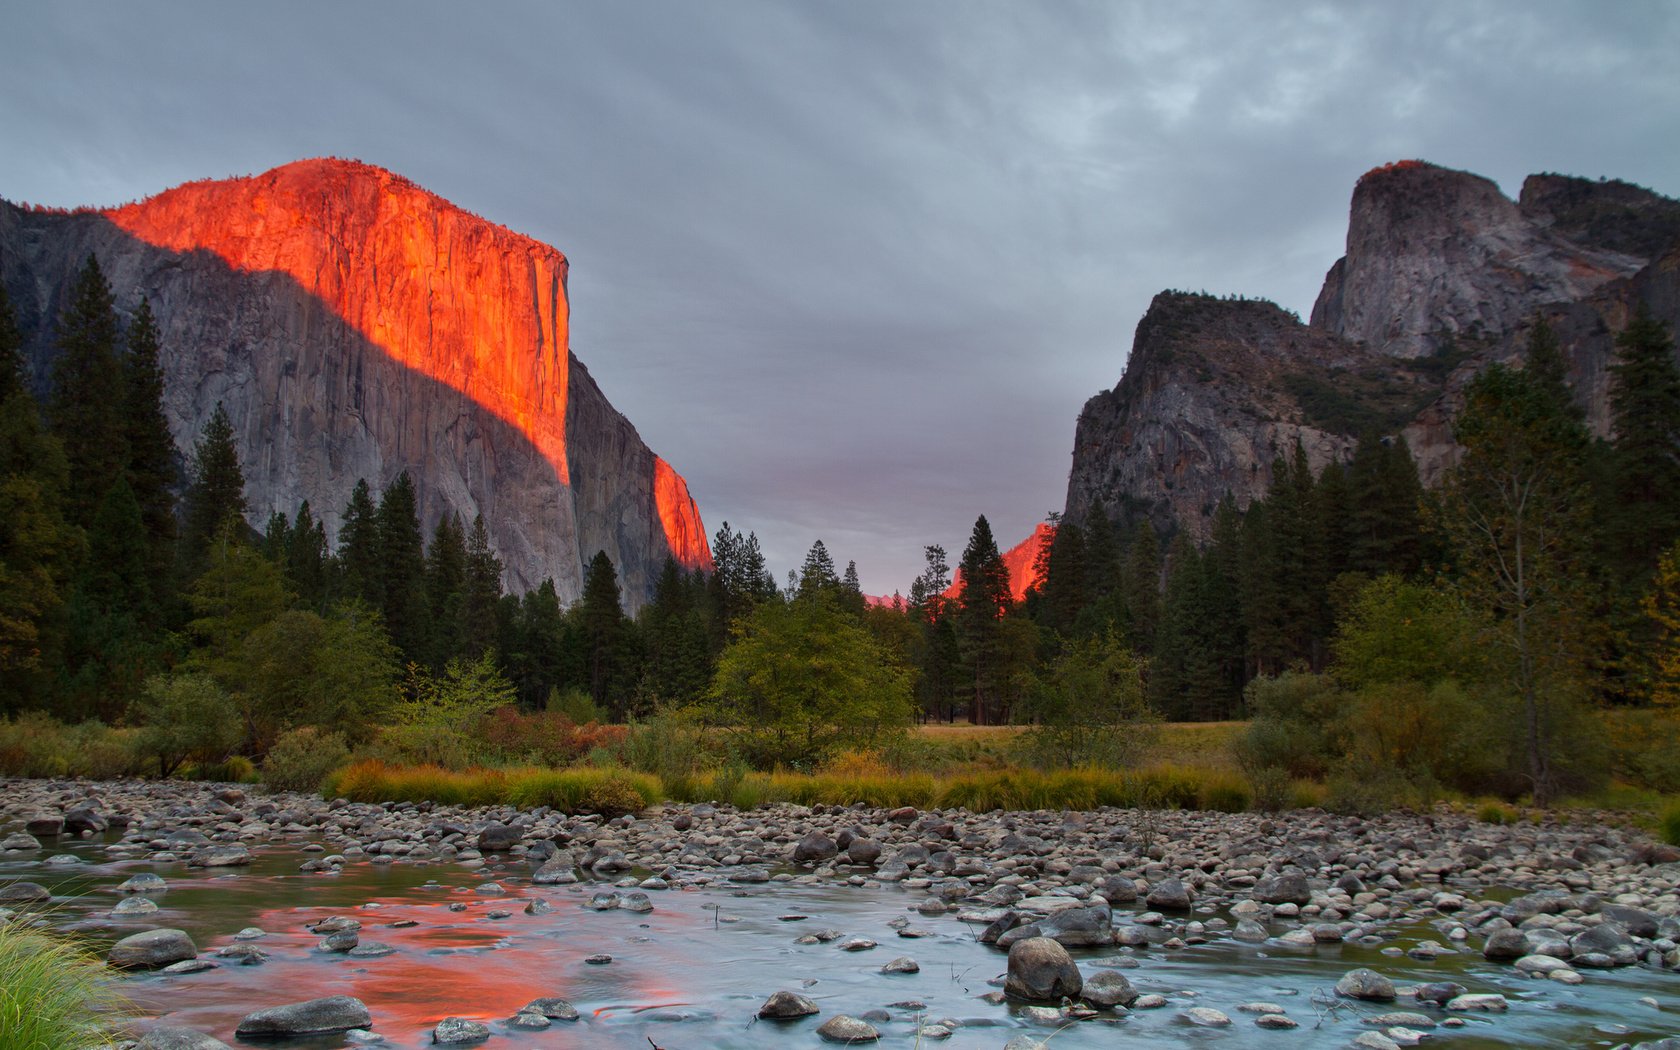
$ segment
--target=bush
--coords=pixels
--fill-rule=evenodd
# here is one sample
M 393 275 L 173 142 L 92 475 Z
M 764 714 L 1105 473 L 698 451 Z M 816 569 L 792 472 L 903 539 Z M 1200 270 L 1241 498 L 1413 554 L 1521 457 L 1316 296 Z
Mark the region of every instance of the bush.
M 156 675 L 147 680 L 141 699 L 135 704 L 144 722 L 135 742 L 139 755 L 156 760 L 159 776 L 168 777 L 188 761 L 219 762 L 244 738 L 243 722 L 233 699 L 206 673 Z
M 1659 817 L 1659 833 L 1663 841 L 1671 845 L 1680 846 L 1680 803 L 1675 803 L 1665 808 Z
M 1276 677 L 1258 677 L 1248 684 L 1244 697 L 1253 720 L 1233 746 L 1238 765 L 1252 777 L 1262 769 L 1279 768 L 1296 778 L 1324 776 L 1337 752 L 1329 729 L 1343 706 L 1343 696 L 1330 677 L 1290 671 Z
M 551 687 L 545 703 L 546 712 L 564 716 L 576 725 L 585 725 L 591 723 L 606 723 L 608 713 L 598 706 L 587 691 L 573 686 L 563 691 Z
M 1477 810 L 1477 818 L 1480 822 L 1496 825 L 1507 825 L 1513 823 L 1517 820 L 1517 812 L 1506 803 L 1490 801 L 1481 805 Z
M 111 1043 L 123 1025 L 128 1003 L 114 991 L 113 976 L 95 957 L 68 942 L 14 919 L 0 923 L 0 1045 L 10 1050 L 59 1050 L 63 1048 L 101 1046 Z
M 480 725 L 480 734 L 488 747 L 488 756 L 498 761 L 558 767 L 578 762 L 597 748 L 616 748 L 624 742 L 628 731 L 622 726 L 604 725 L 595 721 L 577 722 L 566 712 L 554 709 L 526 714 L 509 705 L 492 712 Z
M 705 769 L 715 767 L 722 758 L 721 749 L 714 747 L 694 711 L 682 708 L 665 708 L 657 711 L 644 721 L 632 722 L 622 735 L 615 750 L 616 756 L 625 766 L 643 773 L 652 774 L 667 783 L 692 778 Z
M 186 779 L 213 782 L 252 783 L 257 781 L 256 769 L 251 760 L 242 755 L 233 755 L 220 762 L 194 764 L 185 768 Z
M 1434 785 L 1413 780 L 1400 771 L 1389 767 L 1342 764 L 1329 778 L 1325 808 L 1335 813 L 1365 817 L 1374 817 L 1398 809 L 1423 809 L 1432 801 Z
M 75 774 L 101 780 L 117 779 L 138 774 L 142 765 L 142 759 L 137 750 L 135 731 L 115 729 L 96 720 L 87 720 L 69 729 L 66 734 L 66 743 L 70 752 L 70 771 Z
M 72 752 L 63 725 L 44 713 L 30 712 L 18 716 L 16 720 L 0 721 L 0 772 L 8 775 L 39 778 L 69 775 Z
M 302 727 L 282 734 L 271 748 L 263 761 L 262 776 L 264 783 L 277 790 L 319 792 L 331 772 L 349 763 L 350 757 L 347 742 L 342 734 L 325 732 L 315 727 Z
M 1279 813 L 1291 805 L 1292 782 L 1287 772 L 1280 767 L 1263 767 L 1249 774 L 1253 809 L 1265 813 Z
M 1203 810 L 1230 813 L 1244 812 L 1249 808 L 1252 796 L 1248 784 L 1238 777 L 1230 775 L 1210 775 L 1202 786 L 1198 796 L 1198 808 Z

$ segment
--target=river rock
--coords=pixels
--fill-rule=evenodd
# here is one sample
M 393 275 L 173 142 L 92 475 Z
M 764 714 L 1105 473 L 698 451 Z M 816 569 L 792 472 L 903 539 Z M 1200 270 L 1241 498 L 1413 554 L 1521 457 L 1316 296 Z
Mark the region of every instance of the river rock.
M 1256 886 L 1253 893 L 1254 900 L 1274 905 L 1289 903 L 1297 905 L 1305 905 L 1311 900 L 1311 890 L 1305 873 L 1291 872 L 1264 879 Z
M 6 836 L 0 843 L 0 850 L 34 851 L 42 848 L 39 840 L 33 835 L 26 832 L 16 832 Z
M 920 969 L 919 965 L 913 958 L 907 956 L 895 958 L 881 967 L 880 972 L 884 974 L 912 974 L 919 973 Z
M 1139 993 L 1124 974 L 1112 969 L 1099 969 L 1084 979 L 1080 997 L 1092 1005 L 1102 1008 L 1123 1007 L 1128 1008 L 1138 999 Z
M 1335 989 L 1337 994 L 1344 997 L 1367 1001 L 1382 1002 L 1393 1001 L 1396 997 L 1394 985 L 1390 979 L 1368 968 L 1360 968 L 1349 971 L 1337 982 Z
M 66 811 L 63 820 L 63 830 L 64 834 L 79 835 L 85 832 L 91 833 L 104 831 L 108 824 L 93 806 L 79 806 Z
M 354 997 L 338 995 L 262 1009 L 246 1015 L 235 1030 L 239 1038 L 293 1036 L 333 1033 L 372 1026 L 372 1018 L 364 1002 Z
M 566 999 L 561 997 L 541 997 L 530 1002 L 519 1011 L 523 1013 L 536 1013 L 551 1020 L 574 1022 L 580 1019 L 579 1011 Z
M 794 1019 L 817 1014 L 821 1011 L 814 1001 L 800 993 L 784 990 L 773 993 L 760 1008 L 757 1017 L 776 1020 Z
M 1459 1012 L 1505 1012 L 1508 1008 L 1508 1002 L 1502 994 L 1462 994 L 1445 1003 L 1445 1007 L 1448 1011 Z
M 1205 1007 L 1194 1007 L 1180 1012 L 1179 1017 L 1186 1022 L 1199 1027 L 1226 1027 L 1232 1024 L 1230 1017 L 1217 1009 Z
M 0 902 L 9 903 L 24 903 L 50 900 L 52 895 L 45 887 L 37 883 L 26 881 L 14 881 L 0 888 Z
M 1491 961 L 1511 961 L 1533 953 L 1534 946 L 1527 934 L 1522 930 L 1513 927 L 1498 930 L 1489 935 L 1483 949 L 1484 957 Z
M 799 840 L 792 851 L 792 861 L 797 864 L 816 863 L 834 858 L 838 852 L 838 847 L 835 841 L 827 835 L 819 831 L 812 831 Z
M 847 1044 L 854 1043 L 873 1042 L 879 1040 L 881 1034 L 871 1024 L 858 1018 L 843 1014 L 830 1018 L 817 1029 L 817 1034 L 826 1041 Z
M 110 965 L 120 969 L 153 969 L 196 957 L 197 951 L 193 941 L 184 931 L 176 929 L 159 929 L 133 934 L 118 940 L 111 949 L 108 958 Z
M 217 844 L 194 852 L 188 859 L 188 865 L 196 867 L 222 867 L 245 866 L 251 864 L 251 857 L 245 846 L 237 844 Z
M 110 916 L 114 918 L 123 918 L 150 914 L 159 911 L 159 906 L 147 897 L 134 896 L 124 899 L 111 909 Z
M 489 1038 L 491 1031 L 489 1027 L 479 1021 L 452 1016 L 444 1019 L 435 1026 L 432 1032 L 432 1043 L 438 1045 L 465 1045 L 481 1042 Z
M 134 1050 L 232 1050 L 225 1043 L 209 1035 L 183 1026 L 165 1025 L 151 1029 L 141 1039 Z
M 1066 950 L 1059 942 L 1047 937 L 1034 937 L 1017 942 L 1009 949 L 1006 980 L 1004 988 L 1006 995 L 1030 1001 L 1058 1001 L 1064 996 L 1074 997 L 1080 994 L 1083 982 L 1080 972 Z
M 1194 899 L 1191 890 L 1178 878 L 1165 878 L 1151 888 L 1146 899 L 1147 905 L 1152 909 L 1185 911 L 1191 907 Z
M 1269 939 L 1269 934 L 1265 927 L 1252 919 L 1241 919 L 1232 932 L 1233 939 L 1246 943 L 1262 943 Z
M 1275 1030 L 1286 1030 L 1298 1028 L 1300 1024 L 1283 1014 L 1263 1014 L 1255 1018 L 1256 1026 L 1264 1029 Z
M 479 832 L 476 842 L 480 852 L 506 852 L 521 841 L 524 831 L 522 827 L 496 823 L 492 823 Z
M 1658 937 L 1659 921 L 1656 915 L 1643 909 L 1626 905 L 1608 904 L 1601 908 L 1600 914 L 1604 919 L 1620 924 L 1631 936 L 1649 939 Z
M 25 831 L 32 836 L 55 837 L 63 832 L 64 819 L 62 814 L 55 812 L 39 812 L 25 820 Z
M 119 891 L 128 894 L 144 894 L 148 896 L 167 891 L 167 885 L 161 877 L 153 873 L 147 872 L 141 872 L 130 877 L 116 887 Z
M 1055 912 L 1036 923 L 1041 935 L 1049 937 L 1068 947 L 1086 947 L 1112 944 L 1114 939 L 1110 908 L 1106 905 L 1100 904 L 1095 906 L 1068 908 Z

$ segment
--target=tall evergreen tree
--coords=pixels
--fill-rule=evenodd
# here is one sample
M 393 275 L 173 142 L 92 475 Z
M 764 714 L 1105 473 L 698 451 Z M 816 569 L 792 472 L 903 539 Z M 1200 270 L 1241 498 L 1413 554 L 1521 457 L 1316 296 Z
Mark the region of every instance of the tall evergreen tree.
M 1000 716 L 1003 704 L 1004 671 L 1002 618 L 1013 603 L 1008 570 L 1003 561 L 985 516 L 981 514 L 977 519 L 959 565 L 960 582 L 954 627 L 972 685 L 970 719 L 976 724 L 990 724 Z
M 1086 606 L 1084 532 L 1076 523 L 1059 521 L 1050 544 L 1044 550 L 1044 569 L 1041 599 L 1042 619 L 1046 626 L 1063 635 L 1070 634 L 1080 611 Z
M 343 513 L 337 556 L 342 597 L 360 599 L 371 608 L 382 609 L 384 604 L 380 558 L 380 543 L 378 515 L 370 488 L 365 479 L 358 479 Z
M 63 511 L 69 471 L 61 444 L 45 428 L 24 379 L 21 336 L 4 290 L 0 285 L 0 711 L 13 711 L 42 697 L 47 679 L 45 654 L 55 651 L 62 643 L 61 610 L 67 596 L 71 571 L 82 555 L 82 532 L 67 522 Z
M 53 369 L 53 389 L 49 412 L 54 431 L 64 446 L 72 480 L 65 510 L 73 524 L 89 526 L 110 485 L 126 470 L 129 459 L 122 407 L 125 401 L 125 386 L 119 352 L 119 329 L 112 294 L 95 256 L 90 255 L 71 286 L 68 303 L 60 317 L 56 337 L 59 353 Z
M 1148 653 L 1155 649 L 1157 628 L 1161 613 L 1161 556 L 1160 541 L 1153 525 L 1145 518 L 1137 524 L 1129 550 L 1124 577 L 1124 633 L 1127 643 L 1135 652 Z
M 818 538 L 808 551 L 798 577 L 797 594 L 802 599 L 814 598 L 819 595 L 832 595 L 840 587 L 840 581 L 835 569 L 835 564 L 822 541 Z
M 481 514 L 475 517 L 467 538 L 464 586 L 461 609 L 463 642 L 467 656 L 474 659 L 495 646 L 497 613 L 502 597 L 502 564 L 491 549 L 487 528 Z
M 1452 542 L 1459 590 L 1471 607 L 1487 616 L 1491 660 L 1514 700 L 1514 763 L 1528 775 L 1537 804 L 1547 804 L 1565 785 L 1572 771 L 1568 759 L 1584 689 L 1582 672 L 1592 639 L 1582 613 L 1592 605 L 1589 575 L 1585 570 L 1587 486 L 1584 463 L 1588 441 L 1586 430 L 1527 373 L 1496 364 L 1470 382 L 1455 434 L 1466 452 L 1443 486 L 1440 526 Z
M 628 692 L 624 687 L 624 658 L 626 654 L 626 624 L 615 567 L 604 551 L 598 551 L 587 567 L 582 595 L 576 612 L 586 652 L 589 689 L 595 704 L 613 711 L 615 719 L 622 720 L 628 712 Z
M 382 598 L 381 610 L 388 633 L 405 660 L 420 661 L 425 659 L 428 640 L 424 550 L 418 512 L 418 499 L 410 475 L 403 470 L 382 493 L 377 512 L 379 555 L 378 565 Z
M 246 504 L 243 475 L 234 441 L 232 425 L 223 405 L 219 401 L 194 448 L 192 481 L 186 493 L 184 519 L 181 536 L 181 562 L 187 577 L 194 577 L 204 569 L 206 553 L 214 539 L 231 526 L 236 532 L 245 529 Z
M 285 576 L 288 585 L 297 596 L 302 607 L 319 612 L 324 611 L 327 601 L 327 588 L 328 552 L 324 524 L 315 520 L 308 500 L 304 500 L 299 507 L 287 537 Z
M 163 387 L 159 332 L 148 301 L 143 297 L 126 332 L 127 352 L 125 374 L 124 427 L 128 456 L 128 478 L 141 512 L 153 588 L 152 603 L 162 606 L 176 549 L 175 487 L 177 482 L 176 448 L 162 410 Z
M 1666 324 L 1656 320 L 1642 301 L 1634 318 L 1616 340 L 1617 357 L 1611 368 L 1612 468 L 1615 502 L 1610 509 L 1611 548 L 1621 553 L 1619 576 L 1629 591 L 1642 590 L 1663 551 L 1680 537 L 1680 369 L 1675 365 L 1673 340 Z
M 429 661 L 435 669 L 444 667 L 450 659 L 463 654 L 463 610 L 467 555 L 465 538 L 457 516 L 451 513 L 440 516 L 426 553 L 425 587 L 429 612 Z M 469 657 L 474 660 L 483 653 L 482 649 Z M 492 606 L 491 629 L 494 623 Z

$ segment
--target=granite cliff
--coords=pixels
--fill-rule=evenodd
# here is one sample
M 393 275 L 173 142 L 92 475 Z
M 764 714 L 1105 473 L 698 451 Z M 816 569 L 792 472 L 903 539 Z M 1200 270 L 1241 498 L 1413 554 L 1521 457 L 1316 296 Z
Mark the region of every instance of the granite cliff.
M 1215 505 L 1228 492 L 1242 505 L 1267 490 L 1273 461 L 1300 441 L 1315 469 L 1348 453 L 1363 430 L 1405 435 L 1427 484 L 1436 481 L 1457 455 L 1451 432 L 1465 383 L 1489 363 L 1519 358 L 1535 315 L 1547 317 L 1563 343 L 1576 397 L 1600 434 L 1608 430 L 1608 372 L 1615 337 L 1641 301 L 1672 324 L 1680 320 L 1680 203 L 1627 183 L 1545 175 L 1530 176 L 1516 202 L 1480 176 L 1407 160 L 1362 176 L 1353 193 L 1345 256 L 1332 265 L 1307 323 L 1267 302 L 1167 292 L 1157 296 L 1137 329 L 1124 373 L 1116 386 L 1088 400 L 1077 425 L 1065 515 L 1077 523 L 1095 506 L 1127 524 L 1146 516 L 1162 529 L 1184 528 L 1204 537 Z
M 347 161 L 310 159 L 252 177 L 187 184 L 134 205 L 72 213 L 26 210 L 0 202 L 0 273 L 27 332 L 36 380 L 50 374 L 52 324 L 73 274 L 90 252 L 98 257 L 122 311 L 148 296 L 163 336 L 166 416 L 179 449 L 188 450 L 219 401 L 235 422 L 253 524 L 308 499 L 333 538 L 357 478 L 380 488 L 406 469 L 416 483 L 424 529 L 451 511 L 467 521 L 482 512 L 512 590 L 526 590 L 551 577 L 566 601 L 580 595 L 584 565 L 600 549 L 614 560 L 629 605 L 646 599 L 668 554 L 690 567 L 711 565 L 704 527 L 682 477 L 646 447 L 629 421 L 614 409 L 568 346 L 567 259 L 553 248 L 487 222 L 382 169 Z

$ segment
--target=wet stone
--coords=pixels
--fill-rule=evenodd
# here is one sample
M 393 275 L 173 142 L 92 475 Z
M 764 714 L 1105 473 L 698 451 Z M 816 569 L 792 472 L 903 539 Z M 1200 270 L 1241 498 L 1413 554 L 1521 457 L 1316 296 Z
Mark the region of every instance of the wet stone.
M 772 994 L 760 1008 L 757 1015 L 761 1018 L 779 1020 L 791 1019 L 814 1015 L 821 1012 L 814 1001 L 800 993 L 784 990 Z
M 569 1001 L 561 997 L 539 997 L 521 1008 L 520 1013 L 534 1013 L 551 1020 L 571 1022 L 579 1020 L 580 1014 Z
M 437 1023 L 432 1032 L 432 1043 L 439 1045 L 467 1045 L 487 1040 L 491 1033 L 488 1026 L 479 1021 L 457 1017 L 448 1017 Z
M 878 1041 L 880 1037 L 879 1031 L 867 1022 L 859 1018 L 843 1014 L 830 1018 L 817 1029 L 817 1034 L 826 1041 L 846 1044 Z

